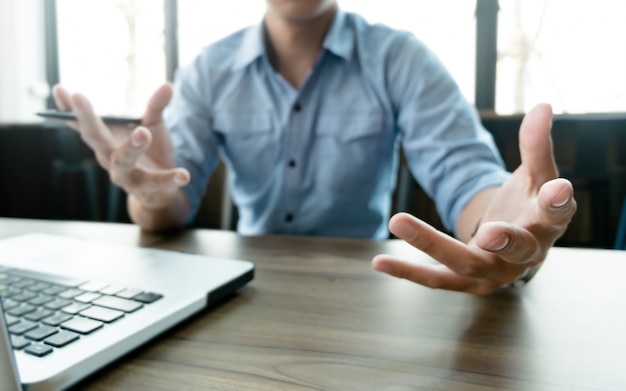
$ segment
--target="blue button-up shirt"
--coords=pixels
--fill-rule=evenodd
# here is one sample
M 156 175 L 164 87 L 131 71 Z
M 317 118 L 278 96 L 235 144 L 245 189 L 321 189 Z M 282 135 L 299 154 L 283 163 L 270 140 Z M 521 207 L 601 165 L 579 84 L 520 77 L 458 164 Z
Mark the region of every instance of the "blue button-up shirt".
M 191 207 L 191 220 L 197 211 L 210 174 L 221 157 L 228 168 L 232 197 L 239 210 L 238 231 L 243 234 L 296 234 L 384 239 L 389 235 L 387 225 L 401 146 L 411 171 L 422 187 L 435 201 L 443 222 L 451 231 L 465 204 L 480 190 L 501 184 L 508 176 L 490 135 L 482 127 L 473 107 L 465 101 L 454 81 L 427 47 L 408 33 L 396 31 L 380 25 L 371 25 L 359 16 L 338 11 L 323 44 L 319 59 L 300 88 L 295 90 L 271 65 L 264 48 L 262 24 L 240 31 L 204 49 L 194 61 L 178 72 L 173 100 L 166 111 L 166 121 L 171 130 L 178 165 L 190 170 L 192 181 L 183 189 Z

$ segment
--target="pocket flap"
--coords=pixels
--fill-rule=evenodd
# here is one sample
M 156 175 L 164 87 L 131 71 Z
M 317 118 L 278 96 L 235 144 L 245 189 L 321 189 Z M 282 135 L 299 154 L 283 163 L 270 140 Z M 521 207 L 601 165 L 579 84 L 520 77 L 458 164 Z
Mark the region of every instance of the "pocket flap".
M 329 137 L 333 137 L 345 141 L 349 141 L 382 133 L 385 131 L 383 115 L 379 113 L 365 113 L 361 114 L 347 114 L 327 115 L 318 119 L 317 130 L 317 134 Z
M 215 131 L 222 133 L 229 133 L 241 135 L 269 132 L 272 130 L 271 116 L 267 113 L 221 113 L 214 116 L 213 126 Z

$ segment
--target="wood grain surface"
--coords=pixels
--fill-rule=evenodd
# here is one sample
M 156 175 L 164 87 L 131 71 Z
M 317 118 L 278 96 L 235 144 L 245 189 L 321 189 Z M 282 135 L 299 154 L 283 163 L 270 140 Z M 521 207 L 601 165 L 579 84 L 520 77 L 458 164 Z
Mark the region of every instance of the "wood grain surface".
M 381 251 L 428 263 L 427 257 L 402 242 L 279 236 L 241 237 L 230 231 L 195 230 L 166 235 L 150 235 L 129 224 L 57 222 L 0 218 L 0 236 L 29 231 L 54 232 L 131 245 L 152 245 L 159 248 L 250 260 L 256 264 L 256 278 L 238 293 L 218 305 L 196 315 L 82 382 L 75 389 L 97 390 L 625 390 L 626 312 L 626 251 L 553 248 L 546 263 L 528 286 L 485 297 L 433 290 L 372 271 L 369 260 Z

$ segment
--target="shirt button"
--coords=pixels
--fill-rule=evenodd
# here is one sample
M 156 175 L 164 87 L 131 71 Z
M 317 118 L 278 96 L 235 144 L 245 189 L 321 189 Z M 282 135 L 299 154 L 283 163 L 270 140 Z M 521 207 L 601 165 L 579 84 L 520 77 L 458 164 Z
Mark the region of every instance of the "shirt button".
M 291 167 L 295 167 L 296 163 L 295 160 L 291 159 L 290 161 L 289 159 L 288 166 Z
M 301 111 L 301 107 L 302 108 L 300 104 L 301 103 L 296 103 L 293 108 L 295 112 L 297 112 Z
M 290 213 L 288 213 L 285 217 L 286 222 L 291 222 L 293 219 L 293 215 Z

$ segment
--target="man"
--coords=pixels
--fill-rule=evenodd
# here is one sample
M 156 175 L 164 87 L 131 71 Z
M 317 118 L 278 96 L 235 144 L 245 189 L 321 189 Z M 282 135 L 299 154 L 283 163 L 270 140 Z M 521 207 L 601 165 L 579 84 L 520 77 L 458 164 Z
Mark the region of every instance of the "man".
M 380 254 L 373 261 L 374 269 L 431 287 L 486 294 L 532 275 L 555 240 L 564 232 L 576 208 L 571 183 L 558 177 L 550 142 L 551 107 L 541 104 L 527 115 L 520 130 L 521 166 L 512 174 L 505 172 L 490 135 L 481 126 L 474 109 L 466 103 L 454 82 L 433 55 L 412 36 L 380 26 L 371 26 L 358 16 L 339 11 L 335 0 L 268 0 L 263 24 L 237 33 L 205 49 L 194 62 L 178 74 L 174 92 L 168 84 L 156 91 L 149 103 L 141 125 L 129 134 L 125 127 L 107 127 L 97 118 L 87 99 L 56 86 L 54 93 L 59 109 L 75 111 L 78 121 L 71 124 L 94 151 L 101 165 L 109 171 L 112 181 L 127 190 L 130 217 L 144 229 L 159 230 L 185 226 L 194 216 L 209 176 L 222 156 L 230 170 L 232 194 L 239 211 L 238 231 L 243 234 L 277 233 L 385 238 L 388 230 L 441 262 L 442 266 L 420 266 Z M 456 234 L 458 241 L 407 214 L 397 214 L 387 223 L 401 143 L 412 173 L 436 202 L 445 225 Z

